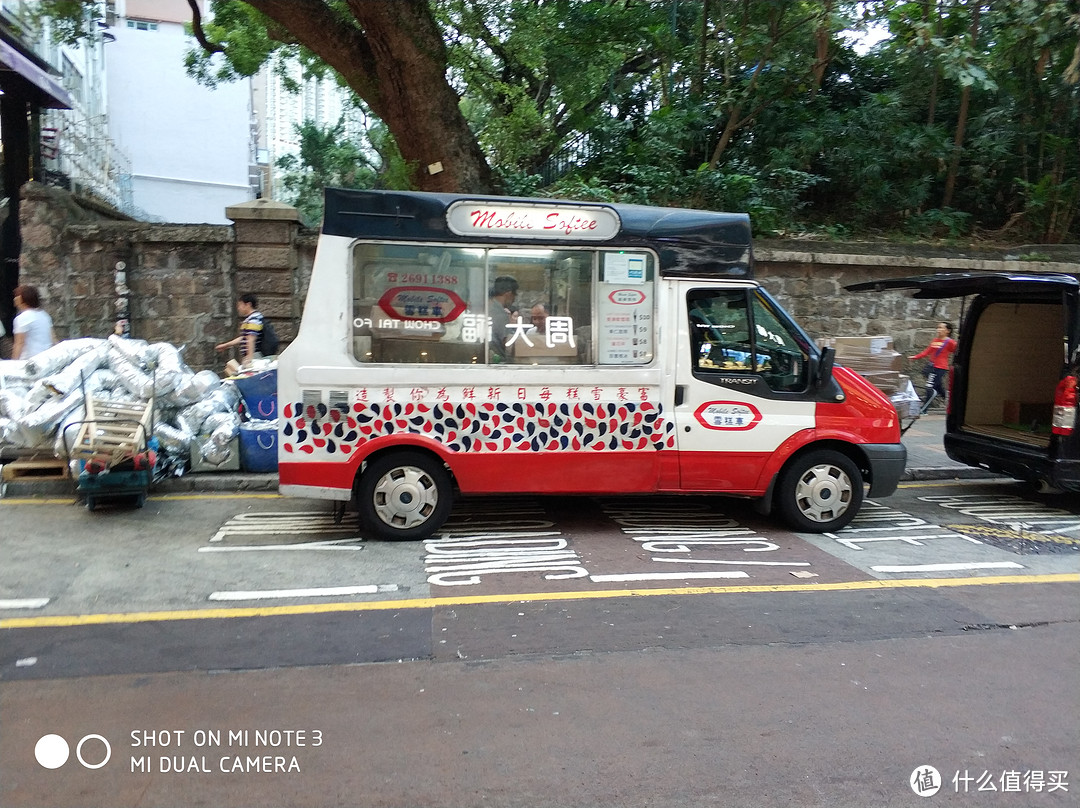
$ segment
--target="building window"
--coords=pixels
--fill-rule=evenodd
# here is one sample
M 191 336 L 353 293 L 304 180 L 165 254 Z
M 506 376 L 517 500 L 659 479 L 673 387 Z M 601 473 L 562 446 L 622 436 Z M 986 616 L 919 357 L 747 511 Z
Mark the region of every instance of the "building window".
M 156 31 L 159 23 L 140 20 L 129 20 L 127 22 L 127 28 L 146 31 Z

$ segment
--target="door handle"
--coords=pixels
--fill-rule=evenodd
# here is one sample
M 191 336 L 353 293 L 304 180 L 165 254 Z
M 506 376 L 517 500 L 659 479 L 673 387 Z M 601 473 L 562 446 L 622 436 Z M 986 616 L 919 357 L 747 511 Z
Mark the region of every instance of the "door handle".
M 676 407 L 682 405 L 685 401 L 687 389 L 687 385 L 676 385 L 675 390 L 675 396 L 674 403 Z

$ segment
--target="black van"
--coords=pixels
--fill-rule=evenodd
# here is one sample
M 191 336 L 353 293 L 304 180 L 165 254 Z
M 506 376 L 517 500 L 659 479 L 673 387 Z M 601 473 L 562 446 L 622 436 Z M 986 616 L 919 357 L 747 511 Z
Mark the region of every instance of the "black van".
M 961 322 L 951 375 L 944 445 L 948 456 L 957 462 L 984 468 L 1035 484 L 1042 490 L 1080 491 L 1080 430 L 1077 425 L 1078 379 L 1080 372 L 1080 280 L 1071 275 L 964 272 L 882 280 L 846 286 L 849 291 L 913 290 L 915 299 L 973 297 Z

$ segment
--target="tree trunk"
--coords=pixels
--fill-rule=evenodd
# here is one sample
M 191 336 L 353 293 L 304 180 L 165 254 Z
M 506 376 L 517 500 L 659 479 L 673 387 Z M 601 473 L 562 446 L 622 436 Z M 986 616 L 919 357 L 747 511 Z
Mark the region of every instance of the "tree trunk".
M 691 95 L 695 98 L 701 98 L 704 93 L 704 79 L 706 64 L 708 33 L 709 8 L 710 0 L 703 0 L 702 7 L 701 25 L 699 34 L 698 51 L 691 88 Z
M 942 201 L 942 207 L 947 208 L 951 205 L 956 185 L 963 145 L 964 136 L 969 112 L 970 94 L 970 86 L 965 86 L 962 91 L 961 99 L 954 138 L 952 153 Z M 976 0 L 973 7 L 970 37 L 972 46 L 977 42 L 981 7 L 981 0 Z
M 829 52 L 831 41 L 830 17 L 833 10 L 833 1 L 829 0 L 824 6 L 820 23 L 815 31 L 815 61 L 812 68 L 813 77 L 810 94 L 813 99 L 821 88 L 830 58 Z
M 445 192 L 491 193 L 496 190 L 493 174 L 458 105 L 459 97 L 446 79 L 447 55 L 441 32 L 426 0 L 396 0 L 392 1 L 348 0 L 347 10 L 335 10 L 320 0 L 244 0 L 284 28 L 297 40 L 334 68 L 393 134 L 403 158 L 413 167 L 412 181 L 418 190 Z

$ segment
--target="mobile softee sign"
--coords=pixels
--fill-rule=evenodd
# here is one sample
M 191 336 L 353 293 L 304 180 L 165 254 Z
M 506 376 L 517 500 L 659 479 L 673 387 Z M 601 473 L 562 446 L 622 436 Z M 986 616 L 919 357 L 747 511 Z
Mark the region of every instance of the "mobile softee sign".
M 549 206 L 538 204 L 492 204 L 488 202 L 461 201 L 452 204 L 447 211 L 447 225 L 454 234 L 465 236 L 496 236 L 528 239 L 547 238 L 564 240 L 571 236 L 574 240 L 603 241 L 610 240 L 618 234 L 621 220 L 611 208 L 578 206 Z

